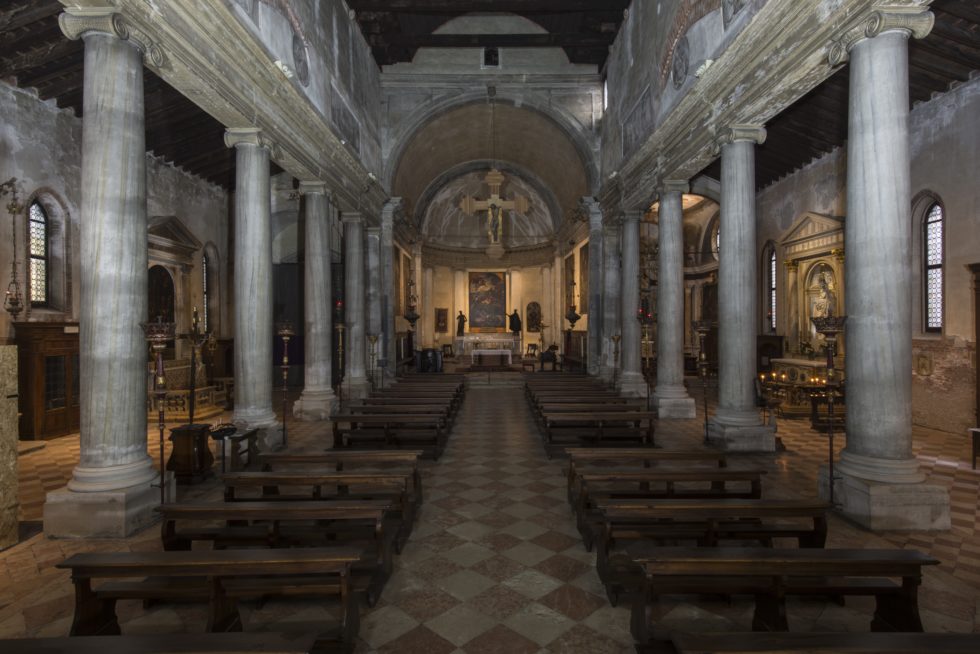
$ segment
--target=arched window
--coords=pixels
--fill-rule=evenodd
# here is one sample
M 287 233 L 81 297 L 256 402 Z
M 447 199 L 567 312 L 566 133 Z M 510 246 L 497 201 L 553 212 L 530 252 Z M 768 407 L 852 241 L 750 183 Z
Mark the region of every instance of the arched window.
M 202 256 L 202 289 L 203 311 L 203 331 L 206 332 L 210 331 L 209 322 L 209 263 L 206 251 Z
M 925 216 L 923 224 L 923 263 L 925 332 L 941 332 L 943 321 L 943 269 L 944 211 L 939 202 L 932 204 Z
M 775 247 L 770 246 L 768 265 L 768 308 L 767 325 L 770 331 L 776 333 L 776 273 L 777 272 Z
M 49 227 L 47 213 L 41 204 L 35 200 L 29 207 L 29 218 L 30 296 L 32 306 L 48 306 L 49 274 Z

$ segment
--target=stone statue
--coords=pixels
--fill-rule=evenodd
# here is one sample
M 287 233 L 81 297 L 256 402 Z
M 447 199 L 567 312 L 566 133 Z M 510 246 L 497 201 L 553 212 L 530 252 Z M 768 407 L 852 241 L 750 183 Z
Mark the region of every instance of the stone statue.
M 835 305 L 835 297 L 830 287 L 827 273 L 821 273 L 817 279 L 818 291 L 817 296 L 813 303 L 811 317 L 827 317 L 834 315 Z
M 521 333 L 522 329 L 522 322 L 517 309 L 515 309 L 509 317 L 509 330 L 515 334 Z
M 461 310 L 460 310 L 458 315 L 456 319 L 457 324 L 456 336 L 464 336 L 464 326 L 467 321 L 467 319 Z

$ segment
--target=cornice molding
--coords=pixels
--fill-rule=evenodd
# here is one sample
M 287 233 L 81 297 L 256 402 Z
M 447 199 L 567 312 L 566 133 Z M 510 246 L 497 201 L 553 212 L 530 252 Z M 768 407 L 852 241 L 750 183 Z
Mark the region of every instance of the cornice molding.
M 934 24 L 934 14 L 923 6 L 884 6 L 873 11 L 867 16 L 845 29 L 842 36 L 831 43 L 828 49 L 828 60 L 831 66 L 840 66 L 848 60 L 851 49 L 858 43 L 864 40 L 873 38 L 888 31 L 902 31 L 913 38 L 922 39 L 930 33 Z

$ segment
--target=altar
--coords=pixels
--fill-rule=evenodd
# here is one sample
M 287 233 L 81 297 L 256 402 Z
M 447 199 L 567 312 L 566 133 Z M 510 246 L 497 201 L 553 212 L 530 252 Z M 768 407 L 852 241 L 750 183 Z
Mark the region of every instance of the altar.
M 782 400 L 778 412 L 781 418 L 807 418 L 813 415 L 813 395 L 824 392 L 828 377 L 828 371 L 825 358 L 808 359 L 790 358 L 771 359 L 772 369 L 769 373 L 760 373 L 764 386 L 772 390 L 774 396 Z M 834 374 L 839 384 L 844 381 L 844 370 L 835 367 Z
M 454 346 L 457 356 L 461 357 L 468 356 L 472 358 L 474 351 L 498 350 L 497 354 L 502 354 L 504 349 L 511 354 L 515 353 L 520 354 L 520 337 L 508 332 L 501 333 L 467 334 L 455 337 Z M 490 352 L 483 352 L 490 355 Z

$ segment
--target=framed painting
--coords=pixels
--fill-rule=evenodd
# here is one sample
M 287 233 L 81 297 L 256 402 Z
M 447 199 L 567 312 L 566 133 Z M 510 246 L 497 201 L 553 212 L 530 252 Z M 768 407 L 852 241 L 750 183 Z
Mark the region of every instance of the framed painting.
M 469 331 L 477 333 L 503 333 L 506 329 L 506 284 L 504 272 L 470 272 L 468 289 L 470 314 L 469 319 Z
M 448 333 L 448 308 L 435 308 L 435 333 Z

